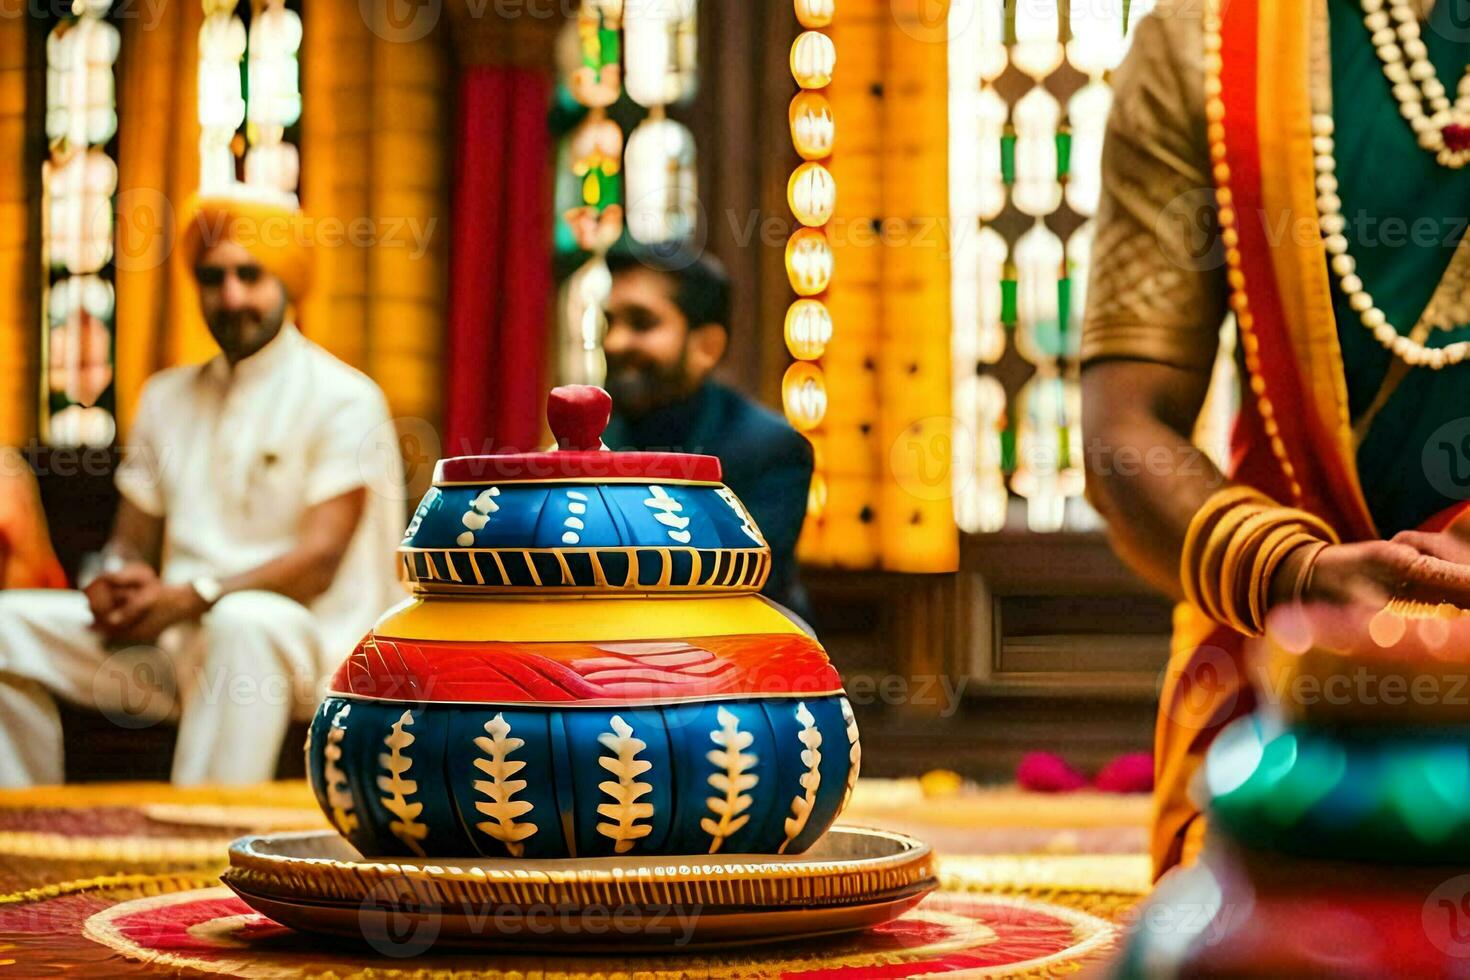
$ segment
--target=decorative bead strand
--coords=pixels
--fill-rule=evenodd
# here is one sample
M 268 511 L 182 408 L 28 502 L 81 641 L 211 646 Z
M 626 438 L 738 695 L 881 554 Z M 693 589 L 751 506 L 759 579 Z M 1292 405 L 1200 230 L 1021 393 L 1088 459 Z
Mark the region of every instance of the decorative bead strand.
M 1225 140 L 1225 108 L 1222 96 L 1222 25 L 1219 0 L 1207 0 L 1204 18 L 1204 59 L 1207 132 L 1216 189 L 1217 211 L 1226 257 L 1231 294 L 1230 303 L 1236 315 L 1250 385 L 1274 456 L 1288 485 L 1293 503 L 1300 507 L 1303 500 L 1303 491 L 1279 428 L 1273 403 L 1269 398 L 1260 358 L 1260 346 L 1248 300 L 1233 199 Z
M 1463 341 L 1436 349 L 1429 348 L 1414 337 L 1401 334 L 1387 319 L 1386 314 L 1378 307 L 1356 272 L 1356 263 L 1350 253 L 1336 175 L 1334 125 L 1331 115 L 1318 112 L 1311 117 L 1314 137 L 1317 199 L 1320 227 L 1331 267 L 1350 306 L 1358 315 L 1363 325 L 1383 347 L 1412 367 L 1426 367 L 1435 370 L 1459 363 L 1470 354 L 1470 341 Z
M 1435 154 L 1440 165 L 1459 170 L 1470 163 L 1470 65 L 1458 83 L 1456 100 L 1452 103 L 1429 58 L 1416 11 L 1408 0 L 1362 0 L 1365 23 L 1401 113 L 1411 126 L 1421 147 Z

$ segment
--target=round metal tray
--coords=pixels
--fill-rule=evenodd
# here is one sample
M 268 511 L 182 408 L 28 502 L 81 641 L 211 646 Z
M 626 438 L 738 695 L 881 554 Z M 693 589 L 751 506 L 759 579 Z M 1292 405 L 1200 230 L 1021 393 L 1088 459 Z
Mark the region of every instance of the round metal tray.
M 257 911 L 295 929 L 370 940 L 421 931 L 441 945 L 569 951 L 612 951 L 692 948 L 787 940 L 863 929 L 899 917 L 937 886 L 934 857 L 927 844 L 897 833 L 849 826 L 834 827 L 808 853 L 792 856 L 743 855 L 539 860 L 377 861 L 361 858 L 342 837 L 326 831 L 246 837 L 233 843 L 224 882 Z

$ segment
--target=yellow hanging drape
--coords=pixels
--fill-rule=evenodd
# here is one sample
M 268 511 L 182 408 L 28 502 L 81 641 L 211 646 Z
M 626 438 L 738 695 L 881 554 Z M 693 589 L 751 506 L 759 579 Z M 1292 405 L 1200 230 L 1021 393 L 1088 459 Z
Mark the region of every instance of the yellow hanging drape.
M 160 4 L 155 17 L 121 19 L 122 47 L 117 66 L 119 192 L 117 202 L 116 284 L 116 403 L 120 435 L 125 434 L 141 386 L 152 373 L 170 365 L 202 361 L 217 351 L 203 323 L 192 284 L 178 274 L 171 259 L 175 220 L 198 185 L 199 159 L 195 80 L 197 73 L 197 37 L 204 14 L 197 0 Z
M 29 71 L 27 36 L 30 22 L 21 9 L 0 18 L 0 143 L 9 158 L 0 169 L 0 367 L 0 444 L 21 445 L 36 436 L 39 365 L 39 262 L 32 239 L 37 227 L 33 213 L 40 176 L 26 172 L 27 154 L 22 151 L 31 137 L 27 130 L 28 95 L 39 99 L 41 92 L 28 93 L 27 82 Z
M 446 152 L 453 125 L 446 108 L 450 90 L 448 58 L 438 31 L 416 39 L 401 36 L 388 24 L 367 22 L 383 12 L 374 4 L 319 2 L 307 10 L 303 45 L 302 204 L 319 228 L 315 284 L 301 311 L 302 328 L 312 339 L 374 378 L 384 390 L 411 453 L 430 454 L 437 448 L 422 442 L 438 426 L 442 404 L 440 363 L 445 305 L 445 274 L 449 233 Z
M 909 572 L 950 572 L 958 566 L 958 534 L 953 515 L 951 361 L 948 154 L 948 2 L 891 0 L 885 39 L 883 183 L 885 217 L 903 229 L 897 239 L 886 240 L 882 255 L 882 319 L 878 366 L 881 409 L 880 437 L 887 477 L 880 487 L 880 535 L 885 569 Z

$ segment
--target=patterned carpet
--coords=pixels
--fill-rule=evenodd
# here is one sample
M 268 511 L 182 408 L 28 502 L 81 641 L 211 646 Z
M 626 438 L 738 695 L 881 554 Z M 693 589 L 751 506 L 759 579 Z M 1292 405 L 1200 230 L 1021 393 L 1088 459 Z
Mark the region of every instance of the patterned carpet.
M 627 957 L 495 956 L 492 973 L 484 956 L 427 950 L 427 943 L 384 950 L 302 936 L 259 916 L 217 883 L 229 841 L 243 833 L 326 826 L 303 783 L 187 790 L 152 784 L 85 786 L 0 793 L 0 976 L 118 976 L 178 974 L 266 977 L 373 976 L 662 977 L 666 976 L 846 978 L 964 975 L 1051 975 L 1081 971 L 1105 961 L 1132 906 L 1148 888 L 1147 863 L 1142 852 L 1147 799 L 1097 795 L 1039 796 L 1010 789 L 969 790 L 927 797 L 917 780 L 861 782 L 843 822 L 900 830 L 933 843 L 941 858 L 942 889 L 897 921 L 859 935 L 722 953 Z

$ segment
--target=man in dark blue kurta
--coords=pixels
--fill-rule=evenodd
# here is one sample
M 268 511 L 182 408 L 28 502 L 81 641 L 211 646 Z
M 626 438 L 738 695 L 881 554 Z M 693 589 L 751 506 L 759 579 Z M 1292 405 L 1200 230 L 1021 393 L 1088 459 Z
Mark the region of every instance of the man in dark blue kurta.
M 708 378 L 729 344 L 730 286 L 722 267 L 711 257 L 686 253 L 655 258 L 615 249 L 607 258 L 613 277 L 607 309 L 608 327 L 604 343 L 608 369 L 605 385 L 613 397 L 614 413 L 603 440 L 613 450 L 674 451 L 714 455 L 720 459 L 725 481 L 754 516 L 773 552 L 772 573 L 762 593 L 806 618 L 808 604 L 797 574 L 795 547 L 805 514 L 813 461 L 811 445 L 775 413 L 739 393 Z

